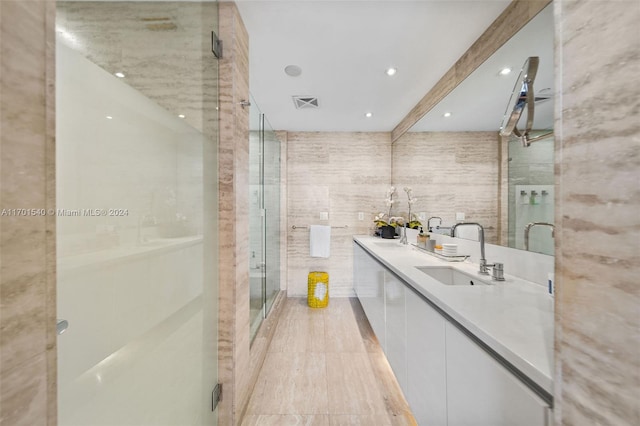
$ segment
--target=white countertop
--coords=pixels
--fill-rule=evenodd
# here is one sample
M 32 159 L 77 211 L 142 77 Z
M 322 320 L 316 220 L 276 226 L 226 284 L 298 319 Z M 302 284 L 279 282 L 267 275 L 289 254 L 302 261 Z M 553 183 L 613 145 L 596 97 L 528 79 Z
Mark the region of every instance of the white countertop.
M 551 395 L 553 395 L 553 348 L 554 326 L 553 298 L 548 294 L 546 287 L 506 274 L 504 282 L 495 282 L 491 285 L 462 286 L 444 285 L 417 269 L 416 266 L 449 266 L 489 282 L 491 278 L 477 274 L 478 265 L 470 262 L 447 262 L 423 252 L 411 245 L 401 245 L 395 240 L 386 240 L 370 236 L 354 236 L 354 240 L 368 252 L 442 310 Z

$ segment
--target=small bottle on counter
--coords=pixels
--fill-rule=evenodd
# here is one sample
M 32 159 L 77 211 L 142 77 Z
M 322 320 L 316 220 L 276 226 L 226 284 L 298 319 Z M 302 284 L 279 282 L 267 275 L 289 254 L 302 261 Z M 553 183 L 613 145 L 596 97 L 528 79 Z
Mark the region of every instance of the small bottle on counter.
M 426 249 L 427 247 L 427 242 L 429 239 L 429 235 L 424 233 L 422 227 L 420 227 L 420 230 L 418 235 L 417 236 L 417 246 L 421 248 Z

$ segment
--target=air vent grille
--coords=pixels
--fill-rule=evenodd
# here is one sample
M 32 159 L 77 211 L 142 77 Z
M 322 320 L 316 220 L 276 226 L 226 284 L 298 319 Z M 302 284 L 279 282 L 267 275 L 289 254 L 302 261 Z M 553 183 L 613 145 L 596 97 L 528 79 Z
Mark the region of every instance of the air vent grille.
M 319 107 L 318 98 L 309 96 L 293 96 L 294 105 L 298 109 L 310 109 L 308 108 L 314 109 Z

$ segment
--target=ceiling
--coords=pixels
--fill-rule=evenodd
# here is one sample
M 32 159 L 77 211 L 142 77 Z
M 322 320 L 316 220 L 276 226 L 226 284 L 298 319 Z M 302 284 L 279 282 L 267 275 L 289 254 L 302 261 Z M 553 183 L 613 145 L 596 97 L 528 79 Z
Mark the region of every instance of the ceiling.
M 249 1 L 239 0 L 238 7 L 250 37 L 250 89 L 255 100 L 275 129 L 294 131 L 391 131 L 508 5 L 508 0 L 495 1 L 475 0 L 468 1 L 444 0 L 330 1 Z M 297 95 L 319 97 L 319 109 L 296 109 L 292 97 Z M 284 68 L 288 65 L 298 65 L 303 73 L 297 77 L 286 76 Z M 392 77 L 385 75 L 385 69 L 396 66 L 398 73 Z M 374 113 L 370 119 L 365 117 L 366 112 Z
M 553 5 L 551 4 L 544 9 L 459 85 L 442 101 L 409 130 L 413 132 L 438 131 L 498 131 L 505 113 L 506 107 L 523 64 L 529 56 L 537 56 L 541 59 L 534 83 L 534 91 L 538 98 L 548 98 L 548 100 L 536 102 L 533 129 L 549 129 L 553 127 L 554 114 L 554 104 L 552 96 L 554 91 L 554 48 Z M 499 75 L 499 71 L 506 67 L 512 68 L 511 74 L 504 76 Z M 517 126 L 521 129 L 526 122 L 526 109 Z M 443 117 L 446 112 L 452 113 L 450 117 Z

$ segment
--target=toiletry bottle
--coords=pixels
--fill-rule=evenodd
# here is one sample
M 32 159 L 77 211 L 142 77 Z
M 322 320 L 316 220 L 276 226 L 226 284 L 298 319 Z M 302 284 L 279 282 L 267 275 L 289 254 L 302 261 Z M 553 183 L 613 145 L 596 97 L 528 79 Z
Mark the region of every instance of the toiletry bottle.
M 428 236 L 428 235 L 423 232 L 423 228 L 421 226 L 420 229 L 418 236 L 417 234 L 417 245 L 418 247 L 426 249 L 426 243 L 429 237 Z

